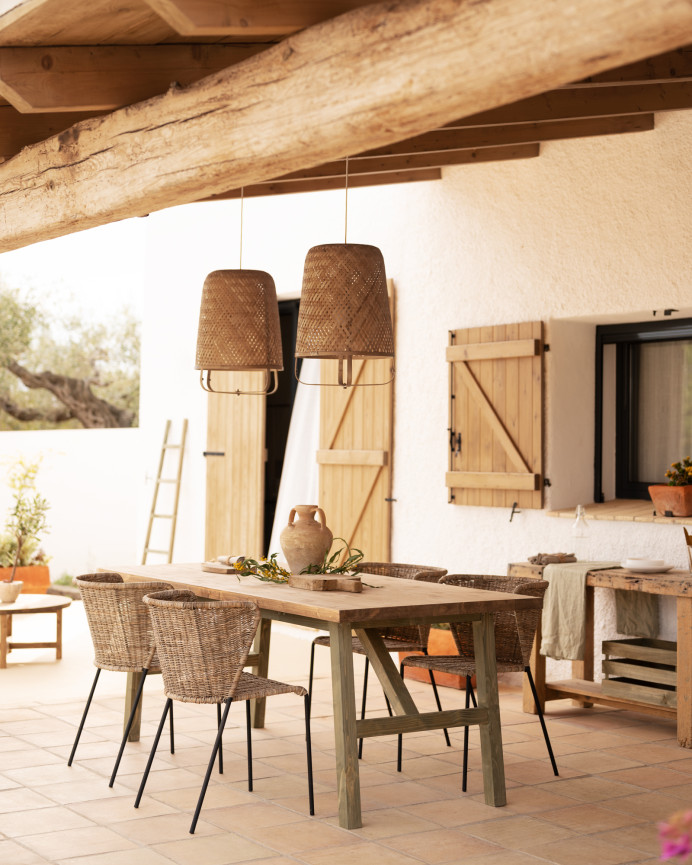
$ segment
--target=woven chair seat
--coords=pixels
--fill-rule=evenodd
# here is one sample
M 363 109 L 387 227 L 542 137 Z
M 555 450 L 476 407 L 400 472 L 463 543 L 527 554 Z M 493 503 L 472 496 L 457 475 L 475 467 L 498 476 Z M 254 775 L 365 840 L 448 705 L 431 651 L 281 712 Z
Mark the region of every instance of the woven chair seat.
M 458 656 L 424 656 L 408 656 L 403 662 L 405 667 L 412 667 L 463 676 L 474 675 L 476 667 L 475 659 Z M 511 664 L 503 664 L 497 663 L 497 672 L 520 672 L 524 671 L 524 665 L 519 663 Z
M 303 697 L 307 694 L 307 690 L 301 686 L 293 685 L 259 677 L 247 672 L 241 672 L 240 676 L 234 687 L 232 694 L 228 694 L 222 701 L 230 696 L 234 702 L 264 698 L 277 695 L 291 693 Z M 214 704 L 219 704 L 218 695 L 207 696 L 201 693 L 196 697 L 192 697 L 189 692 L 181 696 L 164 689 L 165 696 L 183 702 Z
M 390 651 L 420 651 L 426 647 L 418 641 L 413 641 L 400 639 L 389 637 L 384 637 L 383 640 L 386 648 Z M 352 639 L 352 651 L 355 653 L 365 655 L 366 651 L 359 638 L 354 636 Z M 315 637 L 314 644 L 329 647 L 330 645 L 330 638 L 326 636 Z

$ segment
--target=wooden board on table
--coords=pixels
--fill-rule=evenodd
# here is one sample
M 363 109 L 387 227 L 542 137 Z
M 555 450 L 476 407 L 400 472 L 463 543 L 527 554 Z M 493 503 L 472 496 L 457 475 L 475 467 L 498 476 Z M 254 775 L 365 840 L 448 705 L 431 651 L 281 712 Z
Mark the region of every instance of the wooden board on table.
M 302 574 L 298 575 L 290 575 L 288 582 L 290 587 L 306 589 L 313 591 L 335 591 L 362 592 L 362 582 L 359 576 L 355 575 Z

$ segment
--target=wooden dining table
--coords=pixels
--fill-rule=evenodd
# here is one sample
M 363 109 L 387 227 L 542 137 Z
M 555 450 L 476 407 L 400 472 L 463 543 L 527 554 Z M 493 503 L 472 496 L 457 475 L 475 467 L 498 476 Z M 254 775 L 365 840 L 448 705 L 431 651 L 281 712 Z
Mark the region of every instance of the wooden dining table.
M 493 614 L 498 611 L 541 607 L 540 598 L 362 574 L 363 593 L 339 591 L 312 591 L 233 575 L 206 573 L 199 564 L 177 564 L 118 566 L 106 569 L 121 574 L 126 581 L 143 579 L 169 582 L 172 587 L 189 589 L 202 597 L 223 599 L 236 598 L 251 599 L 258 604 L 262 619 L 248 665 L 259 675 L 267 676 L 272 620 L 280 621 L 328 631 L 330 636 L 332 685 L 339 822 L 342 827 L 352 829 L 362 826 L 357 739 L 471 725 L 479 725 L 485 802 L 496 807 L 506 804 L 506 796 L 495 653 Z M 384 627 L 461 621 L 473 621 L 477 674 L 477 708 L 419 712 L 379 633 Z M 390 702 L 394 715 L 357 719 L 352 646 L 352 632 L 358 636 Z M 264 726 L 264 705 L 257 704 L 254 715 L 254 726 Z

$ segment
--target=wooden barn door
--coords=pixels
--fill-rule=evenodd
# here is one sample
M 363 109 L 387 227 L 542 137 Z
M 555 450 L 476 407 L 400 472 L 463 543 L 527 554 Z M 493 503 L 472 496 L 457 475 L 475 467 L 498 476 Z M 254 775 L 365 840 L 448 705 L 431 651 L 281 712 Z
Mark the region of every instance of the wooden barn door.
M 319 466 L 319 503 L 325 512 L 328 524 L 334 535 L 345 539 L 350 545 L 362 550 L 368 561 L 390 561 L 392 428 L 393 414 L 393 383 L 377 386 L 363 386 L 346 389 L 335 387 L 322 387 L 320 395 L 320 449 L 317 455 Z M 359 385 L 387 381 L 391 376 L 392 358 L 385 358 L 354 362 L 354 378 Z M 336 382 L 336 361 L 322 361 L 322 381 Z M 392 288 L 389 282 L 391 303 Z
M 267 551 L 262 550 L 265 452 L 265 431 L 266 397 L 226 394 L 208 394 L 208 409 L 206 463 L 207 467 L 206 506 L 205 556 L 207 560 L 226 554 L 259 557 Z M 214 373 L 214 386 L 226 389 L 257 390 L 261 377 L 258 373 Z

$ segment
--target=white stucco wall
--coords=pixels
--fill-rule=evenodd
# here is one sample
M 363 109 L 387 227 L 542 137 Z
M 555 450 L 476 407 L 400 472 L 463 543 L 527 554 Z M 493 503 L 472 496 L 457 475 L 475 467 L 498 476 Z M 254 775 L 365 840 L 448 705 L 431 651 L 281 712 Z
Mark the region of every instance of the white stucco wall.
M 379 245 L 397 291 L 397 359 L 392 558 L 443 565 L 453 572 L 504 573 L 508 564 L 540 551 L 574 550 L 569 521 L 526 510 L 509 523 L 509 510 L 449 505 L 443 478 L 447 465 L 447 373 L 444 357 L 448 329 L 543 319 L 552 351 L 546 356 L 546 473 L 551 481 L 547 505 L 564 506 L 592 500 L 593 463 L 593 323 L 650 318 L 652 310 L 673 307 L 690 314 L 692 176 L 689 171 L 692 112 L 659 115 L 653 132 L 545 144 L 539 159 L 448 168 L 442 181 L 350 191 L 348 240 Z M 137 560 L 141 553 L 154 473 L 165 419 L 191 419 L 176 546 L 176 560 L 199 559 L 203 550 L 205 401 L 192 368 L 200 291 L 205 273 L 219 267 L 238 266 L 239 206 L 237 201 L 185 206 L 137 220 L 147 251 L 144 291 L 142 428 L 103 434 L 111 449 L 106 475 L 90 471 L 87 457 L 101 433 L 74 433 L 49 447 L 79 450 L 82 506 L 90 510 L 88 525 L 99 562 Z M 243 267 L 266 269 L 274 276 L 280 296 L 294 295 L 299 290 L 305 253 L 312 244 L 343 241 L 343 192 L 246 200 L 243 230 Z M 596 521 L 578 556 L 619 560 L 627 555 L 649 553 L 681 567 L 687 563 L 680 527 Z M 75 494 L 65 482 L 45 491 L 54 501 L 53 515 L 72 512 Z M 83 543 L 83 519 L 70 521 L 69 543 Z M 675 631 L 670 605 L 664 605 L 663 632 L 670 637 Z M 606 593 L 601 593 L 600 618 L 611 628 Z M 117 503 L 103 516 L 103 495 Z M 61 478 L 75 476 L 66 457 Z

